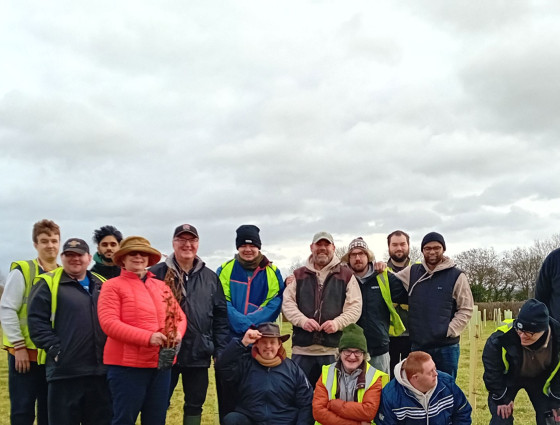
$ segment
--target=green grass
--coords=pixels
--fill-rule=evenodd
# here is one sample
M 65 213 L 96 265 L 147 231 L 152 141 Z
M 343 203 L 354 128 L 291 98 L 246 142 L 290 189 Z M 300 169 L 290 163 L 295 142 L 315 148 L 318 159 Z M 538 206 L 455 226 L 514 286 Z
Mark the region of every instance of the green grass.
M 494 329 L 494 325 L 489 322 L 482 335 L 477 341 L 477 362 L 475 374 L 476 378 L 475 389 L 476 401 L 473 412 L 473 425 L 485 425 L 489 423 L 490 417 L 487 405 L 487 393 L 482 380 L 482 374 L 483 370 L 481 361 L 482 351 L 486 339 Z M 7 358 L 5 354 L 0 358 L 0 425 L 9 425 L 9 405 L 7 371 Z M 218 424 L 216 393 L 213 368 L 210 368 L 210 383 L 206 402 L 204 408 L 202 425 L 211 425 Z M 468 330 L 463 335 L 457 382 L 468 397 L 469 358 L 470 354 L 468 344 Z M 525 391 L 521 391 L 515 401 L 515 418 L 517 424 L 527 424 L 534 423 L 534 412 Z M 182 404 L 183 396 L 180 382 L 173 396 L 171 406 L 168 412 L 167 419 L 167 424 L 182 424 Z M 291 332 L 291 328 L 289 324 L 283 323 L 283 333 Z M 287 346 L 288 355 L 291 355 L 291 347 Z

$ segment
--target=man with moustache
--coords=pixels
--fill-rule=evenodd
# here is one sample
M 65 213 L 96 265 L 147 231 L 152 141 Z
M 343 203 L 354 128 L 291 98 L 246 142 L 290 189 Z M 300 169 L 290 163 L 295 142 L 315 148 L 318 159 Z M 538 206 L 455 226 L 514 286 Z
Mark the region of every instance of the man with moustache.
M 169 286 L 188 319 L 187 330 L 182 340 L 176 363 L 172 369 L 169 397 L 170 400 L 181 374 L 184 397 L 184 412 L 183 425 L 200 425 L 203 405 L 205 401 L 209 384 L 208 371 L 212 357 L 216 358 L 228 343 L 229 335 L 226 301 L 222 286 L 215 272 L 209 269 L 198 255 L 199 241 L 199 234 L 196 228 L 189 224 L 182 224 L 175 229 L 173 235 L 173 253 L 162 262 L 150 268 L 155 277 L 165 282 Z
M 107 280 L 120 275 L 120 267 L 113 263 L 113 255 L 119 248 L 123 237 L 121 232 L 113 226 L 108 225 L 94 231 L 93 241 L 97 244 L 97 251 L 92 259 L 95 261 L 91 271 L 101 275 Z
M 393 305 L 393 300 L 400 300 L 407 303 L 407 295 L 401 281 L 392 274 L 385 271 L 377 273 L 374 268 L 375 257 L 362 237 L 358 237 L 349 244 L 347 253 L 340 260 L 349 265 L 358 281 L 362 296 L 362 310 L 360 318 L 357 323 L 363 330 L 367 341 L 367 348 L 371 358 L 370 364 L 384 373 L 389 374 L 390 363 L 389 352 L 389 333 L 390 325 L 396 335 L 405 331 L 402 322 Z
M 61 256 L 62 268 L 40 275 L 30 302 L 29 327 L 32 340 L 44 351 L 38 362 L 45 362 L 48 385 L 48 415 L 50 424 L 63 425 L 110 425 L 112 416 L 112 401 L 106 377 L 107 368 L 103 363 L 103 353 L 106 337 L 101 328 L 97 314 L 97 304 L 102 284 L 105 280 L 102 276 L 86 270 L 92 258 L 87 244 L 83 239 L 71 238 L 65 242 Z
M 391 378 L 393 378 L 394 368 L 399 362 L 407 357 L 410 352 L 410 340 L 408 328 L 408 310 L 409 308 L 407 303 L 395 303 L 394 306 L 405 328 L 404 332 L 397 336 L 394 332 L 390 332 L 389 345 L 390 367 L 390 372 Z M 387 269 L 393 273 L 397 273 L 412 264 L 409 254 L 409 235 L 402 230 L 396 230 L 388 235 L 387 239 L 388 243 L 389 260 L 387 264 Z
M 335 355 L 343 329 L 351 323 L 356 323 L 360 317 L 362 309 L 362 297 L 357 281 L 349 267 L 342 264 L 335 254 L 335 247 L 332 235 L 326 232 L 320 232 L 314 235 L 310 247 L 311 253 L 305 266 L 294 270 L 295 281 L 286 288 L 282 309 L 284 315 L 293 325 L 293 337 L 292 358 L 304 371 L 310 382 L 315 383 L 321 374 L 323 366 L 335 362 Z
M 459 342 L 459 337 L 471 318 L 474 304 L 472 295 L 466 275 L 457 267 L 452 259 L 444 255 L 446 248 L 445 240 L 442 235 L 436 232 L 431 232 L 424 236 L 421 245 L 423 256 L 422 264 L 413 264 L 396 274 L 408 291 L 409 307 L 409 328 L 411 343 L 411 349 L 424 351 L 431 355 L 438 369 L 456 378 L 460 351 Z
M 37 363 L 38 350 L 35 344 L 30 338 L 27 318 L 29 312 L 28 299 L 36 277 L 42 273 L 51 271 L 59 267 L 56 260 L 58 255 L 60 240 L 60 227 L 51 220 L 44 219 L 34 224 L 32 232 L 32 241 L 37 253 L 37 258 L 32 260 L 12 262 L 0 303 L 0 320 L 3 332 L 3 344 L 8 353 L 8 387 L 11 405 L 10 412 L 10 420 L 12 425 L 33 425 L 35 418 L 35 407 L 37 403 L 37 425 L 48 424 L 47 403 L 47 384 L 45 376 L 45 367 Z

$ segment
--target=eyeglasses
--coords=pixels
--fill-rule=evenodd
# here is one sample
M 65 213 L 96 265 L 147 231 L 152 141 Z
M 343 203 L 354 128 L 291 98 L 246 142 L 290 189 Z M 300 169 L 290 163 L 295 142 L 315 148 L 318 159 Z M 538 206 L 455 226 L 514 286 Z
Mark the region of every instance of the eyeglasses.
M 423 251 L 428 252 L 438 252 L 442 250 L 444 248 L 440 247 L 425 247 L 424 246 Z
M 365 252 L 361 251 L 358 252 L 349 254 L 349 258 L 353 258 L 364 257 L 366 256 Z
M 535 332 L 526 331 L 522 330 L 516 329 L 516 330 L 519 335 L 523 334 L 529 337 L 532 337 L 537 333 Z
M 198 243 L 199 239 L 197 238 L 186 239 L 184 238 L 175 238 L 174 241 L 178 244 L 182 246 L 183 245 L 189 245 L 187 244 L 193 245 L 197 243 Z
M 343 351 L 342 349 L 342 353 L 345 357 L 349 357 L 353 356 L 357 358 L 363 357 L 364 353 L 362 350 L 356 350 L 344 349 Z

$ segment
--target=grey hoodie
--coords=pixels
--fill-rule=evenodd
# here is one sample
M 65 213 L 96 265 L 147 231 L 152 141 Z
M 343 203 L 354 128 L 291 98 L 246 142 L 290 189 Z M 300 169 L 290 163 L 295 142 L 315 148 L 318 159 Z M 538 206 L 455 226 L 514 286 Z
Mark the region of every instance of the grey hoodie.
M 397 364 L 394 369 L 394 375 L 397 382 L 410 391 L 427 412 L 430 399 L 434 391 L 437 386 L 437 377 L 434 387 L 427 392 L 423 393 L 415 388 L 408 380 L 405 372 L 402 368 L 402 364 L 406 359 Z

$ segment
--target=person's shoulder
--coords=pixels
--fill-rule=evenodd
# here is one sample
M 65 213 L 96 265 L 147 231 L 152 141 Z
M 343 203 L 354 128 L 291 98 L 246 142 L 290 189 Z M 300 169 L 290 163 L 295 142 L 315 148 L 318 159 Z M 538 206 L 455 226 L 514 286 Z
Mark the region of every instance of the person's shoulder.
M 157 275 L 161 272 L 163 271 L 166 272 L 168 268 L 168 266 L 164 261 L 161 262 L 156 264 L 150 267 L 149 270 L 151 272 L 155 275 Z
M 441 386 L 447 388 L 452 391 L 454 392 L 458 390 L 462 391 L 458 385 L 456 384 L 456 380 L 450 375 L 446 373 L 439 370 L 438 371 L 438 386 Z

